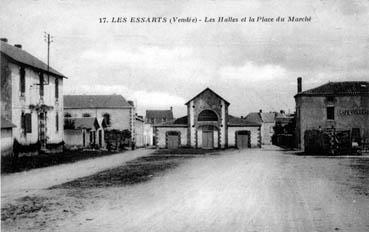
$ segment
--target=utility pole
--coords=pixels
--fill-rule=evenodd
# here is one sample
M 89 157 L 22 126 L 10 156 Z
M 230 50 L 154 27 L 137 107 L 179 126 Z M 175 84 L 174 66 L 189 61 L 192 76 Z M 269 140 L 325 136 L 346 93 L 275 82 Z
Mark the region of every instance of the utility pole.
M 49 75 L 50 59 L 50 44 L 55 41 L 53 41 L 53 35 L 52 37 L 49 33 L 45 32 L 44 33 L 44 40 L 47 44 L 47 72 L 48 70 L 47 78 L 48 76 L 47 80 L 47 84 L 49 84 Z

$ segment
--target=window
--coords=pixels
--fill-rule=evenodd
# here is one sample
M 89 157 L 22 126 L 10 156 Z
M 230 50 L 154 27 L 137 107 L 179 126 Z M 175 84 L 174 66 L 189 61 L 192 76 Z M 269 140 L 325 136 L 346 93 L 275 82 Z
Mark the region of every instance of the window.
M 24 96 L 25 90 L 25 71 L 24 67 L 21 67 L 20 70 L 20 90 L 21 96 Z
M 30 113 L 23 113 L 22 111 L 21 118 L 21 127 L 23 130 L 24 134 L 28 133 L 32 133 L 32 117 Z
M 83 113 L 82 117 L 90 117 L 92 116 L 88 113 Z
M 210 110 L 205 110 L 201 112 L 198 117 L 198 121 L 217 121 L 218 119 L 218 118 L 214 111 Z
M 55 98 L 58 99 L 59 97 L 59 81 L 57 77 L 55 77 Z
M 334 97 L 333 96 L 329 96 L 325 98 L 328 100 L 326 101 L 330 102 L 334 102 Z
M 71 116 L 71 114 L 69 113 L 65 113 L 64 116 L 66 118 L 70 118 Z
M 39 77 L 40 92 L 40 96 L 43 97 L 44 95 L 44 77 L 42 72 L 40 72 Z
M 56 132 L 60 131 L 59 130 L 59 114 L 60 113 L 56 112 L 56 119 L 55 117 L 56 123 Z
M 103 114 L 103 123 L 102 123 L 104 127 L 106 127 L 110 126 L 111 122 L 110 115 L 108 113 L 104 113 L 106 114 Z
M 333 120 L 335 119 L 335 115 L 334 108 L 333 106 L 330 106 L 326 108 L 327 114 L 327 120 Z

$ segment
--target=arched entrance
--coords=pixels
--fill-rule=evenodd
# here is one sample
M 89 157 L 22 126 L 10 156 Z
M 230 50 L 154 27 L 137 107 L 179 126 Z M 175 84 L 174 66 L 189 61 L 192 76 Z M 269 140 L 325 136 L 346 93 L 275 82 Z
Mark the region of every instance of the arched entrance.
M 207 109 L 200 112 L 197 119 L 198 126 L 197 129 L 197 135 L 198 147 L 200 147 L 204 149 L 212 149 L 218 147 L 219 143 L 218 116 L 213 110 Z
M 235 135 L 236 141 L 236 145 L 238 149 L 250 148 L 251 146 L 251 140 L 250 131 L 244 130 L 240 131 L 236 131 L 235 133 L 237 134 Z

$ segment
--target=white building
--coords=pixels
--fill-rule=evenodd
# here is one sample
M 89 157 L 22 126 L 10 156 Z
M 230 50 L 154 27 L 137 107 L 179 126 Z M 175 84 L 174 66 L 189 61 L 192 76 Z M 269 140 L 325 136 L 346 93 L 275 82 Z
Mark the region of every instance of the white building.
M 186 103 L 188 115 L 169 122 L 165 122 L 154 126 L 155 136 L 157 141 L 156 145 L 160 147 L 174 149 L 183 146 L 208 149 L 232 147 L 242 148 L 261 147 L 260 134 L 261 123 L 250 121 L 227 114 L 230 103 L 209 88 L 208 87 Z
M 18 145 L 17 148 L 25 148 L 23 150 L 29 150 L 28 148 L 35 147 L 40 148 L 45 151 L 49 151 L 62 148 L 63 136 L 63 83 L 64 75 L 53 69 L 37 58 L 22 49 L 21 45 L 12 45 L 8 44 L 6 39 L 1 39 L 1 116 L 15 125 L 12 132 L 12 136 Z
M 134 129 L 135 125 L 135 109 L 132 101 L 127 101 L 122 95 L 64 95 L 64 114 L 65 118 L 72 117 L 72 118 L 91 117 L 96 118 L 101 126 L 97 131 L 96 136 L 96 144 L 101 147 L 105 147 L 104 132 L 106 130 L 117 130 L 121 131 L 126 130 L 130 130 L 133 140 L 135 137 Z

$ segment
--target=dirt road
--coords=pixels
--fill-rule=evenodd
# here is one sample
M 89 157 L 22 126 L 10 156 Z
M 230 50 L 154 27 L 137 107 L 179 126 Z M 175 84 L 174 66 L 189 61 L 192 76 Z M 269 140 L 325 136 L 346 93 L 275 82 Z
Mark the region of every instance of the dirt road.
M 141 150 L 129 151 L 113 155 L 79 161 L 72 163 L 64 164 L 43 168 L 33 169 L 33 170 L 16 173 L 3 175 L 1 177 L 1 200 L 3 205 L 18 198 L 33 194 L 43 189 L 75 179 L 80 177 L 87 176 L 102 170 L 124 164 L 124 162 L 143 156 L 147 155 L 153 151 L 151 150 L 139 149 Z
M 59 199 L 63 198 L 72 207 L 77 203 L 73 198 L 78 198 L 79 209 L 74 215 L 67 218 L 48 215 L 48 223 L 35 226 L 34 221 L 26 220 L 15 223 L 5 223 L 3 228 L 14 231 L 25 229 L 37 231 L 41 229 L 48 231 L 244 231 L 369 231 L 369 160 L 365 158 L 322 158 L 297 156 L 276 150 L 269 149 L 253 150 L 227 151 L 217 156 L 206 156 L 188 160 L 178 167 L 161 176 L 155 178 L 149 182 L 123 187 L 65 190 L 49 190 L 48 195 L 55 196 Z M 59 214 L 56 210 L 53 214 Z

